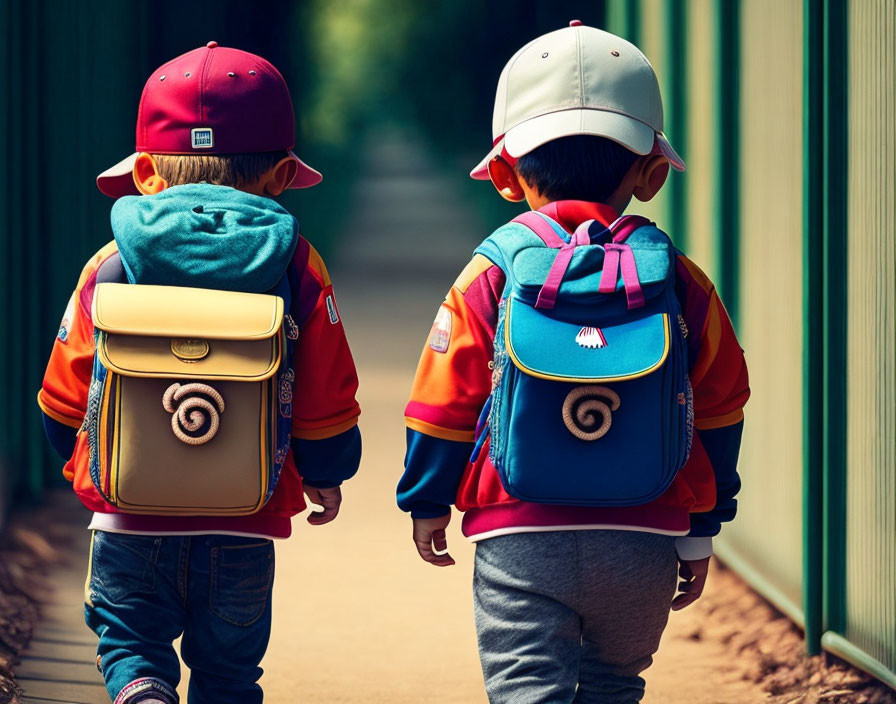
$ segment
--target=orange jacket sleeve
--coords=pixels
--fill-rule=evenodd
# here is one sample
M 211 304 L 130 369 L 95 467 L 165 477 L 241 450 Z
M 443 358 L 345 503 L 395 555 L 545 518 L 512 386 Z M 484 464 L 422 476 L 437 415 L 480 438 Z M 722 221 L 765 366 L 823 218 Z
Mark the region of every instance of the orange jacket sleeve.
M 76 287 L 66 308 L 46 369 L 41 389 L 38 394 L 38 403 L 42 411 L 53 420 L 74 428 L 80 427 L 86 412 L 87 399 L 92 373 L 94 353 L 94 332 L 90 308 L 96 273 L 101 263 L 117 250 L 113 242 L 104 247 L 91 258 L 83 269 Z

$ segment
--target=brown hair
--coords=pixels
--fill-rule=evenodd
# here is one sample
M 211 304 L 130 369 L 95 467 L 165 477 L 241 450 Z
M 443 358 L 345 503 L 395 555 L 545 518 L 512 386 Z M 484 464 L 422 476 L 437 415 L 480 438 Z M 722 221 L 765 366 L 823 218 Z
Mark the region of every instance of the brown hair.
M 288 155 L 287 151 L 253 153 L 185 155 L 152 154 L 158 173 L 171 186 L 203 182 L 211 184 L 237 187 L 254 182 Z

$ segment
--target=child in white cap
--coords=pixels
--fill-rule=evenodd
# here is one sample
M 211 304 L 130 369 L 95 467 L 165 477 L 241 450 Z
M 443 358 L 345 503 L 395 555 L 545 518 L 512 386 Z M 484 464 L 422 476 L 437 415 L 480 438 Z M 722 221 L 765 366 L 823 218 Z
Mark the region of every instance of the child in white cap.
M 663 186 L 671 167 L 683 172 L 684 164 L 663 133 L 663 107 L 652 65 L 634 45 L 611 34 L 573 21 L 569 27 L 541 36 L 520 49 L 506 65 L 499 80 L 494 111 L 493 148 L 470 175 L 491 181 L 504 199 L 527 203 L 532 210 L 500 229 L 483 244 L 447 294 L 422 357 L 406 412 L 408 444 L 404 473 L 398 487 L 398 506 L 412 515 L 414 540 L 421 558 L 437 566 L 453 565 L 444 534 L 454 505 L 464 513 L 463 533 L 475 543 L 474 607 L 484 681 L 491 702 L 638 702 L 645 691 L 640 673 L 650 665 L 670 613 L 695 601 L 703 590 L 714 535 L 735 513 L 739 481 L 736 464 L 749 389 L 745 362 L 727 314 L 711 282 L 697 266 L 669 244 L 667 259 L 651 260 L 642 241 L 669 242 L 664 234 L 641 218 L 620 217 L 632 200 L 649 201 Z M 542 414 L 531 400 L 502 383 L 518 330 L 504 329 L 509 305 L 522 306 L 521 281 L 541 266 L 552 267 L 528 318 L 533 321 L 573 294 L 616 296 L 621 325 L 648 320 L 638 312 L 656 294 L 650 282 L 665 285 L 674 314 L 662 313 L 658 367 L 677 347 L 685 381 L 661 414 L 679 413 L 688 439 L 668 477 L 654 486 L 646 502 L 623 494 L 609 501 L 586 500 L 586 478 L 580 504 L 575 494 L 544 501 L 519 489 L 508 456 L 521 467 L 536 453 L 546 456 L 532 485 L 548 489 L 581 464 L 583 474 L 611 476 L 607 491 L 621 487 L 631 467 L 625 458 L 590 467 L 576 452 L 611 442 L 638 404 L 622 383 L 593 387 L 610 394 L 577 416 L 593 433 L 571 427 L 577 412 L 551 407 L 527 435 L 495 437 L 509 427 L 500 414 Z M 583 356 L 609 354 L 609 360 L 647 353 L 641 345 L 616 343 L 617 328 L 575 324 L 567 341 L 545 334 L 532 354 L 554 373 Z M 645 416 L 635 440 L 631 454 L 649 450 L 655 423 Z M 516 379 L 534 384 L 552 374 L 525 369 L 526 361 L 514 358 Z M 564 434 L 563 421 L 571 434 L 553 456 L 553 440 Z M 553 324 L 559 330 L 571 323 L 558 313 Z M 589 257 L 604 266 L 588 272 Z M 668 271 L 664 284 L 652 266 Z M 588 319 L 587 305 L 575 313 Z

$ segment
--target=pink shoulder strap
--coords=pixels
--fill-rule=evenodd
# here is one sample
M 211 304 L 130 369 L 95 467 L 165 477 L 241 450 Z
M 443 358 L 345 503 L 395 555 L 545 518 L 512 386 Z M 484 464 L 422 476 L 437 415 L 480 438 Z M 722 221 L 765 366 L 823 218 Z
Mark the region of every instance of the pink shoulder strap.
M 569 243 L 564 242 L 555 259 L 537 298 L 535 306 L 538 309 L 553 309 L 559 289 L 576 247 L 586 245 L 590 243 L 589 229 L 594 220 L 589 220 L 579 225 L 572 235 Z
M 615 293 L 618 278 L 621 273 L 626 294 L 627 306 L 629 310 L 645 305 L 645 300 L 638 276 L 637 265 L 632 248 L 624 242 L 634 231 L 651 223 L 648 219 L 642 216 L 623 216 L 611 225 L 613 236 L 612 243 L 605 244 L 605 256 L 603 269 L 598 289 L 600 293 Z
M 542 239 L 546 246 L 553 248 L 560 248 L 567 244 L 543 217 L 535 212 L 530 210 L 523 213 L 513 219 L 512 222 L 520 223 L 527 227 Z

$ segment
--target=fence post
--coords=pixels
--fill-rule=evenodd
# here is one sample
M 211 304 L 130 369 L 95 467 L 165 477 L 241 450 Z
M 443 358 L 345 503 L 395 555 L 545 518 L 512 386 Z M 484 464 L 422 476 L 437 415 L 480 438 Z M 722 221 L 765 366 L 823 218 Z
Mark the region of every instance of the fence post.
M 846 625 L 845 581 L 846 577 L 846 432 L 845 415 L 848 411 L 846 382 L 847 332 L 846 316 L 847 312 L 847 180 L 848 156 L 847 133 L 847 9 L 845 0 L 824 0 L 823 56 L 823 136 L 824 144 L 823 185 L 824 327 L 825 352 L 824 359 L 824 460 L 823 468 L 824 525 L 823 628 L 842 633 Z
M 822 482 L 824 419 L 823 411 L 824 397 L 823 355 L 824 343 L 822 316 L 818 314 L 818 296 L 823 289 L 823 252 L 817 237 L 823 226 L 823 192 L 822 171 L 823 149 L 823 41 L 822 0 L 804 0 L 803 111 L 803 341 L 803 589 L 806 643 L 809 654 L 819 654 L 822 631 L 822 563 L 823 555 L 822 526 Z
M 606 27 L 609 31 L 622 37 L 632 43 L 638 46 L 641 4 L 640 0 L 607 0 L 604 10 Z
M 664 45 L 664 74 L 667 78 L 664 95 L 666 108 L 665 130 L 675 148 L 687 163 L 686 123 L 687 65 L 686 53 L 687 41 L 687 24 L 685 20 L 685 6 L 683 0 L 665 0 L 663 5 L 666 34 Z M 666 186 L 669 191 L 667 198 L 668 228 L 677 245 L 685 251 L 688 245 L 687 179 L 672 172 Z
M 714 185 L 715 216 L 714 220 L 716 265 L 715 270 L 723 300 L 736 330 L 739 317 L 739 296 L 738 273 L 740 217 L 739 205 L 740 192 L 740 35 L 740 0 L 717 0 L 715 11 L 716 24 L 714 40 L 716 61 L 714 138 L 716 143 Z

